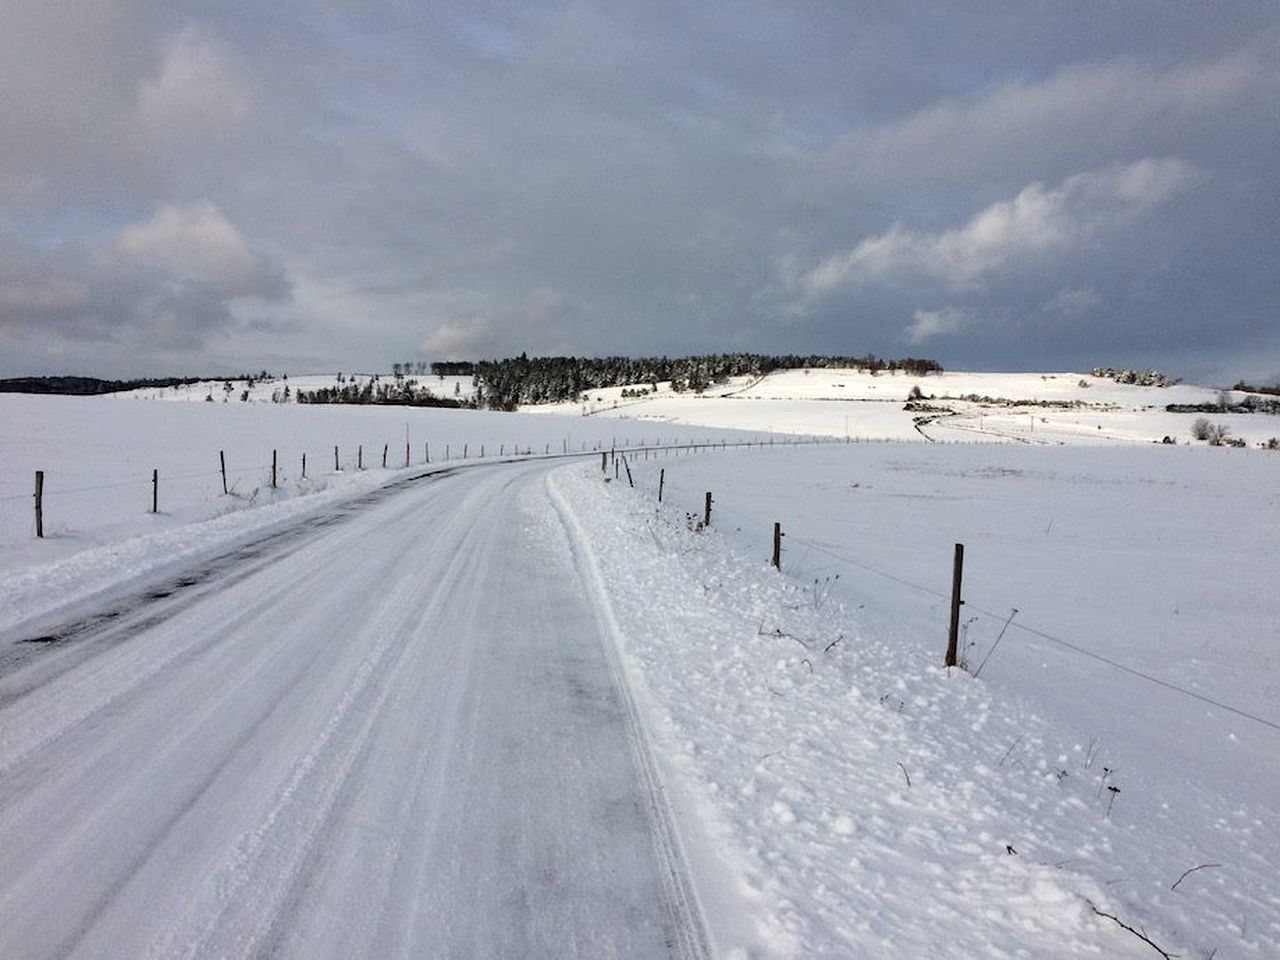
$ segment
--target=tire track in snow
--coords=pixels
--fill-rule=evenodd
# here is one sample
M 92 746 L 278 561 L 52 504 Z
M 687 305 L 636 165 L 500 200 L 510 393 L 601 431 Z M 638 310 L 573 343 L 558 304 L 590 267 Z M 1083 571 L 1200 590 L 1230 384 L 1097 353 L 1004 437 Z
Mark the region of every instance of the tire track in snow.
M 663 796 L 662 781 L 626 677 L 621 655 L 625 641 L 591 546 L 569 503 L 556 484 L 553 472 L 545 476 L 545 488 L 560 517 L 584 587 L 591 598 L 606 637 L 605 654 L 616 687 L 624 705 L 627 736 L 637 774 L 643 786 L 645 807 L 665 895 L 664 908 L 678 939 L 669 945 L 673 957 L 699 960 L 712 956 L 712 949 L 700 906 L 670 810 Z

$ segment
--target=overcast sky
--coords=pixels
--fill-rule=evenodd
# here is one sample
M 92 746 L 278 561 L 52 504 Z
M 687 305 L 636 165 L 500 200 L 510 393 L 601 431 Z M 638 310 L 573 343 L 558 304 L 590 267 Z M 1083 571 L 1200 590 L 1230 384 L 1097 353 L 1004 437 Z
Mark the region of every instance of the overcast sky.
M 1274 2 L 976 3 L 623 3 L 217 3 L 0 0 L 0 376 L 69 373 L 109 376 L 387 368 L 392 361 L 531 354 L 682 354 L 725 350 L 931 356 L 952 369 L 1082 369 L 1098 363 L 1153 366 L 1198 382 L 1280 379 L 1280 5 Z

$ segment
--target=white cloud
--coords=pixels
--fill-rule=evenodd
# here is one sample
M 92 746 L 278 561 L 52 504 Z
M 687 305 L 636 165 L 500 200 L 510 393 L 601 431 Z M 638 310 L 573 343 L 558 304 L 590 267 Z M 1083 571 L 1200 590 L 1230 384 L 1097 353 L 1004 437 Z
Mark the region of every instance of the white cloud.
M 913 315 L 913 319 L 905 331 L 906 339 L 913 344 L 918 344 L 937 336 L 955 334 L 973 321 L 972 312 L 962 308 L 947 307 L 937 311 L 916 310 Z
M 125 227 L 117 240 L 117 249 L 128 258 L 160 268 L 178 280 L 200 283 L 225 297 L 254 297 L 262 299 L 279 299 L 287 293 L 288 285 L 281 270 L 269 258 L 252 253 L 239 230 L 208 200 L 180 206 L 170 205 L 161 208 L 151 219 Z
M 488 324 L 480 318 L 442 322 L 422 341 L 420 348 L 424 356 L 436 359 L 455 359 L 474 355 L 476 347 L 488 337 Z
M 249 85 L 232 66 L 225 50 L 220 44 L 189 27 L 173 36 L 169 41 L 158 75 L 142 83 L 139 90 L 137 109 L 143 124 L 152 129 L 186 129 L 192 127 L 215 128 L 232 126 L 247 119 L 252 112 L 254 101 Z
M 952 289 L 976 288 L 1001 271 L 1079 246 L 1097 233 L 1113 230 L 1163 204 L 1197 180 L 1199 172 L 1181 160 L 1170 158 L 1142 160 L 1127 166 L 1076 174 L 1052 189 L 1039 182 L 1028 185 L 1011 200 L 997 202 L 978 212 L 963 226 L 937 232 L 914 230 L 898 223 L 884 233 L 864 239 L 850 249 L 829 256 L 793 282 L 806 300 L 815 300 L 842 286 L 910 276 L 936 279 Z

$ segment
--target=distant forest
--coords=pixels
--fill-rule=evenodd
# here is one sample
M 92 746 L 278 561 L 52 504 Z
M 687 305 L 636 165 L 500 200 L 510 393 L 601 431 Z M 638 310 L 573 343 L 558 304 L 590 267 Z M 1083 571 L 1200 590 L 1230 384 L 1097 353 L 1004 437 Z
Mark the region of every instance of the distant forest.
M 161 388 L 200 382 L 206 378 L 193 377 L 122 380 L 105 380 L 87 377 L 63 376 L 27 377 L 0 380 L 0 392 L 90 396 L 146 388 Z
M 655 391 L 659 382 L 671 381 L 672 390 L 698 392 L 736 376 L 762 376 L 776 370 L 810 368 L 856 368 L 874 373 L 900 371 L 918 375 L 943 372 L 937 361 L 910 357 L 899 360 L 887 360 L 870 355 L 859 357 L 846 356 L 726 354 L 670 358 L 607 357 L 603 358 L 554 357 L 530 358 L 523 354 L 517 358 L 471 362 L 440 362 L 431 364 L 431 372 L 439 376 L 473 376 L 477 406 L 509 411 L 522 404 L 536 404 L 578 400 L 586 390 L 610 387 L 647 384 Z

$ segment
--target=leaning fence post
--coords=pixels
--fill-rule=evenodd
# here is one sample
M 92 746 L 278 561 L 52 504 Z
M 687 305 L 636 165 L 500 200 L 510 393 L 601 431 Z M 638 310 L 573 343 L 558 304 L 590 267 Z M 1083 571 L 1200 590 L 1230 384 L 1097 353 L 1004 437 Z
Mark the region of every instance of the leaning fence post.
M 151 511 L 153 514 L 158 513 L 158 469 L 153 469 L 153 498 L 152 509 Z
M 772 564 L 776 569 L 780 569 L 781 539 L 783 535 L 781 529 L 780 522 L 775 522 L 773 526 L 773 543 Z
M 658 502 L 661 503 L 663 499 L 663 492 L 665 477 L 665 467 L 660 470 L 660 475 L 658 491 Z
M 35 514 L 36 534 L 37 538 L 43 538 L 43 509 L 42 502 L 43 496 L 44 474 L 44 470 L 37 470 L 35 473 L 35 488 L 34 492 Z
M 629 487 L 634 488 L 634 484 L 628 462 L 625 455 L 621 458 L 628 477 Z
M 710 527 L 712 501 L 713 503 L 712 494 L 709 490 L 705 495 L 704 527 Z
M 956 543 L 954 548 L 953 575 L 948 644 L 945 661 L 945 666 L 951 667 L 956 665 L 960 614 L 960 608 L 962 604 L 961 593 L 964 547 L 962 543 Z
M 228 494 L 228 487 L 226 471 L 225 456 L 225 452 L 220 450 L 220 459 L 222 483 L 224 496 Z

